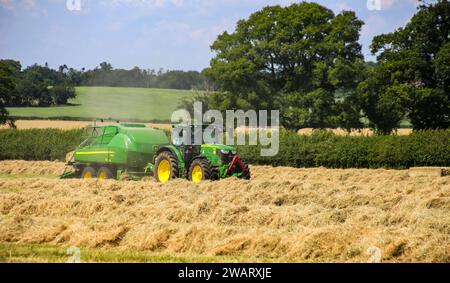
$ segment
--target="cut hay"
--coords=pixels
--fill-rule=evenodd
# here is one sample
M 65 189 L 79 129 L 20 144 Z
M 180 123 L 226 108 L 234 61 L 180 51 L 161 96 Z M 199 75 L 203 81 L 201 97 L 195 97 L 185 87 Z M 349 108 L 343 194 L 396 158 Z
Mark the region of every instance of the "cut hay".
M 135 182 L 131 181 L 65 180 L 42 178 L 0 178 L 0 242 L 45 243 L 86 247 L 119 247 L 124 249 L 163 252 L 174 255 L 245 256 L 274 261 L 367 262 L 370 256 L 367 252 L 370 247 L 380 248 L 382 262 L 450 262 L 450 177 L 420 176 L 412 177 L 407 170 L 347 170 L 276 168 L 264 166 L 253 166 L 254 177 L 250 181 L 229 179 L 197 185 L 184 180 L 176 180 L 163 185 L 151 180 Z M 64 167 L 63 163 L 31 163 L 26 168 L 51 167 L 56 171 Z
M 63 173 L 66 167 L 65 163 L 60 162 L 46 161 L 33 161 L 11 160 L 5 161 L 0 161 L 0 174 L 25 174 L 48 175 L 59 175 Z

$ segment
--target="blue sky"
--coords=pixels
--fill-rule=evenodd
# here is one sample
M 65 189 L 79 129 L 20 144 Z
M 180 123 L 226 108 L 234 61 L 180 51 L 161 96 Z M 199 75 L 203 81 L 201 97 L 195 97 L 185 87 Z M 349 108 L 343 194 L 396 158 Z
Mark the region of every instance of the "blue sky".
M 84 68 L 93 68 L 103 61 L 109 62 L 116 68 L 131 68 L 135 66 L 154 69 L 201 70 L 209 65 L 209 61 L 213 55 L 209 47 L 216 37 L 225 30 L 233 31 L 236 21 L 247 17 L 252 13 L 268 5 L 281 5 L 285 6 L 298 1 L 282 0 L 101 0 L 76 0 L 81 2 L 81 10 L 64 0 L 0 0 L 0 58 L 20 60 L 23 66 L 28 66 L 34 63 L 43 64 L 47 61 L 52 68 L 64 64 L 78 69 Z M 369 51 L 369 45 L 373 36 L 391 31 L 406 24 L 416 11 L 417 0 L 317 0 L 317 2 L 328 7 L 337 13 L 343 10 L 352 10 L 366 23 L 363 28 L 360 41 L 363 46 L 363 52 L 367 60 L 373 60 Z M 372 4 L 365 1 L 379 1 Z

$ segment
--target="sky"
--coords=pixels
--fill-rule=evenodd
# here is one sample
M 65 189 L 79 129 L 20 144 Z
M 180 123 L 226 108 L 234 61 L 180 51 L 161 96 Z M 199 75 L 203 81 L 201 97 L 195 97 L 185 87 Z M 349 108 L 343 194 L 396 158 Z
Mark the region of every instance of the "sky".
M 233 32 L 237 20 L 247 18 L 250 14 L 268 5 L 278 5 L 285 6 L 298 1 L 284 0 L 92 0 L 0 0 L 0 59 L 12 59 L 21 61 L 23 67 L 37 63 L 42 65 L 48 62 L 49 66 L 55 68 L 63 64 L 78 69 L 85 68 L 90 70 L 104 61 L 111 63 L 113 67 L 129 69 L 137 66 L 144 69 L 187 70 L 200 70 L 209 66 L 209 62 L 213 55 L 210 46 L 219 34 L 225 31 Z M 365 59 L 374 61 L 376 59 L 370 54 L 369 47 L 373 36 L 393 31 L 397 28 L 405 25 L 416 12 L 417 0 L 315 0 L 319 3 L 333 10 L 336 14 L 344 10 L 353 10 L 365 24 L 362 29 L 360 41 Z

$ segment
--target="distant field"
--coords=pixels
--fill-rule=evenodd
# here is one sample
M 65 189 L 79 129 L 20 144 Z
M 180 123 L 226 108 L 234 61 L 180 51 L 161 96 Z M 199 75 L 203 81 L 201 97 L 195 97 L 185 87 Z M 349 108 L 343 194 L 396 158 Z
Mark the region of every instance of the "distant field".
M 82 128 L 87 126 L 92 125 L 92 121 L 85 121 L 63 120 L 44 120 L 35 119 L 31 120 L 16 120 L 15 124 L 18 129 L 40 129 L 51 128 L 67 130 Z M 354 130 L 349 133 L 343 129 L 327 129 L 338 135 L 365 136 L 369 136 L 374 134 L 373 130 L 366 128 L 358 130 Z M 159 128 L 162 129 L 169 130 L 172 128 L 170 123 L 146 123 L 147 127 Z M 298 131 L 298 134 L 303 135 L 309 135 L 313 133 L 314 129 L 312 128 L 303 128 Z M 408 135 L 412 133 L 412 129 L 398 129 L 395 133 L 398 135 Z M 97 121 L 97 125 L 107 125 L 112 123 L 108 121 L 102 122 Z M 10 127 L 6 125 L 0 125 L 0 129 L 5 129 Z M 238 129 L 238 131 L 243 131 L 243 129 Z
M 81 128 L 86 127 L 94 123 L 91 121 L 87 121 L 65 120 L 34 119 L 32 120 L 16 120 L 15 123 L 17 129 L 45 129 L 49 128 L 67 130 L 77 129 Z M 171 130 L 172 128 L 170 123 L 145 123 L 146 127 L 158 128 L 160 129 Z M 96 123 L 97 126 L 101 126 L 115 124 L 117 123 L 114 121 L 104 121 L 102 124 L 99 120 Z M 7 125 L 0 125 L 0 129 L 6 129 L 10 127 Z
M 95 118 L 104 119 L 154 121 L 169 121 L 172 113 L 176 108 L 180 100 L 187 96 L 192 95 L 192 91 L 184 90 L 154 89 L 140 88 L 101 87 L 76 87 L 77 98 L 68 102 L 75 105 L 73 106 L 41 107 L 32 107 L 8 108 L 12 116 L 21 117 L 50 118 L 62 118 L 91 119 Z

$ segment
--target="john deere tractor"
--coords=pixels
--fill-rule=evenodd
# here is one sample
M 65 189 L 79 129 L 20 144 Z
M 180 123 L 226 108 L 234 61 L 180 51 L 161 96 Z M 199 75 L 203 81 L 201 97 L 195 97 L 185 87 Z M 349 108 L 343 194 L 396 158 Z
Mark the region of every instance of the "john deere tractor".
M 73 157 L 69 164 L 74 167 L 73 171 L 63 174 L 61 178 L 79 177 L 77 178 L 120 179 L 125 175 L 132 179 L 137 179 L 147 176 L 154 175 L 157 181 L 163 183 L 176 178 L 186 178 L 194 182 L 198 183 L 204 180 L 215 180 L 233 176 L 245 179 L 250 179 L 250 171 L 247 163 L 240 158 L 234 147 L 218 144 L 188 145 L 170 142 L 165 132 L 157 129 L 149 128 L 142 124 L 123 123 L 105 126 L 94 126 L 86 128 L 86 139 L 76 149 Z

